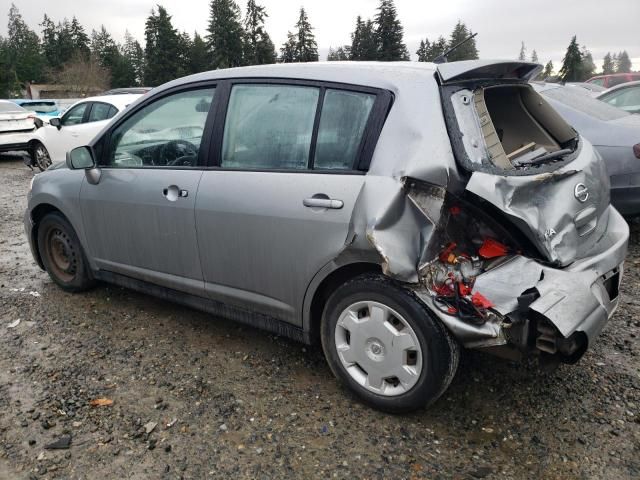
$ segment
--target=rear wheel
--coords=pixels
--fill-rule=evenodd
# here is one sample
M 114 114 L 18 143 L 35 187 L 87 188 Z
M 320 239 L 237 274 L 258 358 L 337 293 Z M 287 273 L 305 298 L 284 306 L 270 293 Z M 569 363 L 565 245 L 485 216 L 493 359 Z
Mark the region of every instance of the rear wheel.
M 32 146 L 32 155 L 33 163 L 42 171 L 46 170 L 52 163 L 50 156 L 47 150 L 43 144 L 37 141 L 35 141 Z
M 72 292 L 77 292 L 85 290 L 94 286 L 95 282 L 90 274 L 84 253 L 74 230 L 65 217 L 58 213 L 49 213 L 38 223 L 38 248 L 44 265 L 51 278 L 63 289 Z
M 406 412 L 431 404 L 446 390 L 456 371 L 459 357 L 459 346 L 445 328 L 413 294 L 382 275 L 364 275 L 356 278 L 338 288 L 328 301 L 322 318 L 321 333 L 323 349 L 328 362 L 335 376 L 354 391 L 363 401 L 378 409 L 390 412 Z

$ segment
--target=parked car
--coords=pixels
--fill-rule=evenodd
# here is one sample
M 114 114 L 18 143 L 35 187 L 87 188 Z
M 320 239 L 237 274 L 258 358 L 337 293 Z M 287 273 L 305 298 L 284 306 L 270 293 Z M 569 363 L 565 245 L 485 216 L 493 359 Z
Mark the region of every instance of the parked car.
M 604 165 L 590 143 L 574 131 L 527 82 L 540 66 L 522 62 L 471 61 L 440 64 L 346 62 L 259 66 L 206 72 L 173 81 L 140 98 L 87 145 L 70 151 L 66 163 L 36 176 L 29 194 L 24 226 L 36 261 L 62 289 L 78 293 L 100 280 L 140 290 L 306 342 L 320 342 L 333 373 L 367 403 L 387 411 L 406 411 L 431 403 L 445 391 L 456 370 L 461 346 L 518 358 L 530 354 L 550 362 L 576 362 L 593 342 L 617 307 L 621 270 L 627 247 L 628 226 L 618 212 L 609 206 L 609 184 Z
M 556 84 L 534 83 L 534 87 L 558 112 L 570 124 L 592 143 L 605 162 L 610 179 L 611 189 L 611 201 L 614 207 L 624 215 L 633 216 L 640 214 L 640 116 L 634 115 L 595 99 L 577 92 L 575 88 L 569 88 Z
M 586 93 L 590 95 L 595 97 L 601 93 L 607 90 L 606 88 L 594 83 L 578 82 L 567 82 L 564 86 L 574 87 L 579 89 L 578 92 Z
M 43 122 L 48 122 L 50 118 L 61 115 L 61 112 L 56 103 L 55 100 L 41 100 L 17 99 L 12 101 L 27 110 L 34 112 L 36 116 L 40 121 L 36 123 L 39 128 L 43 125 Z
M 0 152 L 17 151 L 27 150 L 28 146 L 28 141 L 32 132 L 36 129 L 34 113 L 27 110 L 10 101 L 0 100 Z
M 591 83 L 602 86 L 606 88 L 610 88 L 623 83 L 640 80 L 640 73 L 615 73 L 617 74 L 612 74 L 595 76 L 587 80 L 586 79 L 586 83 Z
M 630 113 L 640 113 L 640 81 L 635 81 L 622 84 L 607 90 L 597 96 L 598 99 Z
M 41 170 L 45 170 L 54 162 L 64 162 L 67 151 L 89 142 L 109 121 L 113 117 L 140 96 L 131 94 L 92 97 L 83 99 L 67 109 L 61 117 L 52 117 L 48 123 L 34 132 L 28 142 L 33 166 L 37 166 Z

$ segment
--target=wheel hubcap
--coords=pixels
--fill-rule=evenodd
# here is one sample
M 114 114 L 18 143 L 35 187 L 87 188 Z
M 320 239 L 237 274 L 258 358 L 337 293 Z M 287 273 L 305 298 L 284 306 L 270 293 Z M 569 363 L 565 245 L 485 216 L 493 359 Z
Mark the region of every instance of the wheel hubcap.
M 335 344 L 341 363 L 352 378 L 367 390 L 380 395 L 391 396 L 399 395 L 408 392 L 417 382 L 423 369 L 423 357 L 420 345 L 415 332 L 405 318 L 386 305 L 371 301 L 363 301 L 352 304 L 340 314 L 335 331 Z

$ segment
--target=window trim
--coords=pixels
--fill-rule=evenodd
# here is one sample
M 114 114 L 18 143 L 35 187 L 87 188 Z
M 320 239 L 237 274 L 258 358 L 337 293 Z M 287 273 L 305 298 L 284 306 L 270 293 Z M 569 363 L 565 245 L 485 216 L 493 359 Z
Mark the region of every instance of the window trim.
M 156 95 L 149 97 L 142 97 L 142 101 L 134 106 L 130 111 L 116 119 L 107 132 L 100 138 L 96 144 L 103 141 L 108 148 L 103 148 L 98 160 L 98 167 L 102 168 L 123 170 L 126 169 L 153 169 L 176 170 L 202 170 L 206 163 L 206 157 L 210 150 L 210 146 L 212 135 L 213 120 L 218 107 L 219 97 L 219 88 L 220 82 L 217 80 L 202 81 L 179 85 L 168 89 Z M 207 89 L 215 89 L 212 103 L 206 117 L 201 143 L 198 154 L 196 165 L 188 167 L 184 166 L 167 166 L 151 165 L 120 167 L 115 167 L 105 164 L 111 153 L 111 137 L 113 133 L 117 128 L 139 112 L 148 106 L 167 97 L 184 92 Z
M 216 95 L 219 102 L 216 106 L 213 134 L 206 169 L 229 171 L 260 172 L 289 173 L 354 174 L 364 174 L 368 171 L 375 148 L 393 100 L 393 95 L 390 91 L 379 88 L 336 82 L 327 81 L 271 77 L 249 77 L 220 80 Z M 250 84 L 265 85 L 299 86 L 314 87 L 320 89 L 313 129 L 307 168 L 295 169 L 257 169 L 226 167 L 221 166 L 224 131 L 232 87 L 236 85 L 252 85 Z M 351 169 L 314 169 L 315 153 L 319 127 L 326 89 L 348 91 L 375 95 L 376 97 L 368 118 L 354 162 Z

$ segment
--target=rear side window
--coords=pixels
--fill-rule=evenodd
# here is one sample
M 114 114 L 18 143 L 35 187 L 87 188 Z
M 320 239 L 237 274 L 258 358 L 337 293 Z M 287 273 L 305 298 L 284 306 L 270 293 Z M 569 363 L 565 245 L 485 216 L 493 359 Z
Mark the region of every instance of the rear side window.
M 608 86 L 611 87 L 628 82 L 631 79 L 626 76 L 617 76 L 615 77 L 610 77 Z
M 253 85 L 236 85 L 232 88 L 228 106 L 223 138 L 221 166 L 229 168 L 256 169 L 306 169 L 308 165 L 315 117 L 320 90 L 316 87 L 285 85 Z
M 372 94 L 367 94 L 342 90 L 326 89 L 322 109 L 315 152 L 314 169 L 354 169 L 354 163 L 360 150 L 362 139 L 376 96 Z
M 112 107 L 111 105 L 104 103 L 97 102 L 92 104 L 93 105 L 89 114 L 88 122 L 92 122 L 105 120 L 109 118 L 109 113 Z

